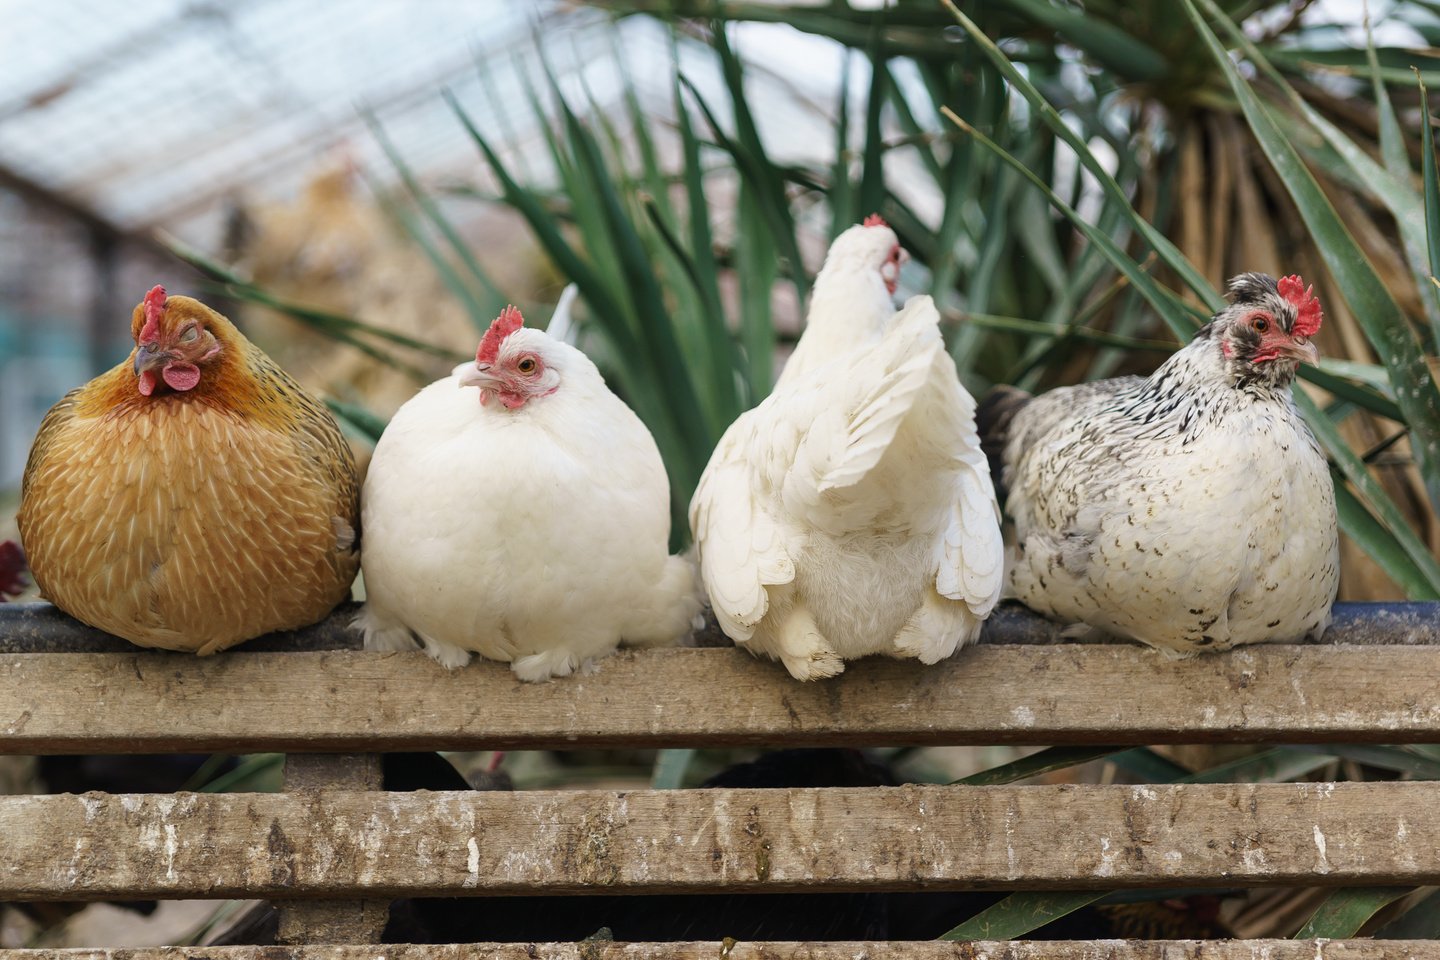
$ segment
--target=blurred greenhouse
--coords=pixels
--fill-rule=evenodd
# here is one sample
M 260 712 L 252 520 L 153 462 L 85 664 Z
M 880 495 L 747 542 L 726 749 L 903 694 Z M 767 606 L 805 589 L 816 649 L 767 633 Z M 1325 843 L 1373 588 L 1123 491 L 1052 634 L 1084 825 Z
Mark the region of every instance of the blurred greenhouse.
M 1032 390 L 1152 369 L 1217 308 L 1225 279 L 1246 270 L 1305 275 L 1326 304 L 1319 369 L 1305 371 L 1301 403 L 1333 467 L 1343 534 L 1341 600 L 1440 599 L 1440 360 L 1440 193 L 1427 95 L 1440 86 L 1440 4 L 1424 0 L 649 0 L 0 0 L 0 543 L 17 535 L 12 517 L 28 449 L 45 411 L 67 391 L 129 354 L 131 310 L 153 284 L 206 299 L 332 405 L 363 459 L 391 413 L 421 385 L 450 371 L 508 301 L 544 324 L 571 283 L 578 342 L 654 433 L 669 472 L 678 518 L 723 428 L 766 395 L 802 325 L 805 297 L 831 238 L 870 213 L 882 213 L 911 254 L 899 295 L 933 294 L 963 382 L 976 395 L 1001 382 Z M 649 782 L 650 755 L 528 755 L 509 767 L 525 786 Z M 902 778 L 946 783 L 1013 758 L 1009 748 L 935 748 L 887 754 Z M 1291 935 L 1305 905 L 1252 903 L 1228 922 L 1237 935 Z M 1368 775 L 1340 754 L 1257 776 Z M 1098 760 L 1066 776 L 1143 781 L 1155 771 Z M 691 784 L 734 758 L 712 750 L 663 774 Z M 1165 762 L 1191 771 L 1228 758 L 1174 749 Z M 242 769 L 273 790 L 274 756 Z

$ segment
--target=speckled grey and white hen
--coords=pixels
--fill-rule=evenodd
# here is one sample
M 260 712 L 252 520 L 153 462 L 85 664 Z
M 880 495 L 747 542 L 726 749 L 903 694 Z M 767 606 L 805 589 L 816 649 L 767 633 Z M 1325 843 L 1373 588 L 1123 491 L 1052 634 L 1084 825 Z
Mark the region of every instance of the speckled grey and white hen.
M 1033 399 L 1006 387 L 987 396 L 978 416 L 1014 528 L 1009 589 L 1022 602 L 1051 618 L 1146 642 L 1174 657 L 1252 643 L 1293 641 L 1325 631 L 1338 587 L 1338 540 L 1334 490 L 1325 458 L 1294 404 L 1290 391 L 1300 362 L 1316 361 L 1312 338 L 1321 324 L 1321 306 L 1299 278 L 1247 273 L 1230 281 L 1228 306 L 1151 376 L 1122 378 L 1058 389 Z

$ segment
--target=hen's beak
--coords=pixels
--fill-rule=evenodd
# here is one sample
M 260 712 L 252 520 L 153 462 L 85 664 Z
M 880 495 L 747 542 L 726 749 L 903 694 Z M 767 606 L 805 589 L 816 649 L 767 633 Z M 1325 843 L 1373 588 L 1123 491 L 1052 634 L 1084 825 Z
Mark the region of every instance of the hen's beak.
M 491 372 L 492 368 L 489 364 L 482 365 L 477 363 L 464 366 L 458 374 L 458 385 L 463 388 L 473 386 L 484 388 L 493 387 L 499 383 L 499 378 Z
M 1307 338 L 1298 338 L 1291 341 L 1284 351 L 1286 355 L 1302 363 L 1307 363 L 1313 366 L 1318 366 L 1319 355 L 1316 346 Z
M 173 354 L 163 351 L 155 351 L 148 345 L 142 344 L 136 352 L 134 362 L 134 371 L 137 377 L 145 370 L 155 370 L 161 368 L 167 363 L 175 359 Z

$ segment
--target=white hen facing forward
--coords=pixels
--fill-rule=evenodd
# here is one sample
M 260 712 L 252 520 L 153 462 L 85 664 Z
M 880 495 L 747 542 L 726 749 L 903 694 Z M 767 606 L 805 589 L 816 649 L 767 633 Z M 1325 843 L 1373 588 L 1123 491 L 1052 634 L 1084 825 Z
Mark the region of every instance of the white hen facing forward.
M 520 680 L 535 681 L 569 674 L 624 643 L 644 645 L 674 642 L 688 631 L 699 606 L 690 563 L 667 552 L 670 523 L 668 478 L 652 436 L 636 415 L 608 389 L 595 366 L 581 351 L 521 325 L 520 313 L 511 307 L 490 328 L 474 362 L 424 389 L 398 411 L 377 446 L 361 499 L 366 548 L 362 563 L 368 602 L 357 620 L 369 650 L 414 650 L 417 640 L 432 657 L 451 669 L 466 664 L 472 653 L 509 663 Z
M 888 226 L 868 221 L 838 237 L 817 283 L 806 332 L 774 394 L 727 429 L 700 482 L 689 511 L 704 584 L 723 632 L 754 653 L 778 658 L 798 680 L 838 675 L 846 661 L 875 653 L 936 663 L 973 639 L 998 599 L 1002 577 L 1002 549 L 995 496 L 974 425 L 974 402 L 961 385 L 938 330 L 938 314 L 929 296 L 913 297 L 898 314 L 887 309 L 898 245 Z

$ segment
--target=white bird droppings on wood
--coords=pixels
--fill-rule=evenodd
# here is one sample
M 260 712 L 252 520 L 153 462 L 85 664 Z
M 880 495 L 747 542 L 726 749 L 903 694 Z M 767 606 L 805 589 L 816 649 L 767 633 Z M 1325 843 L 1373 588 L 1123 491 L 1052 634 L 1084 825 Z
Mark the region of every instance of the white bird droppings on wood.
M 1319 825 L 1314 825 L 1313 830 L 1313 837 L 1318 856 L 1315 871 L 1322 874 L 1328 874 L 1331 870 L 1327 855 L 1327 840 Z

